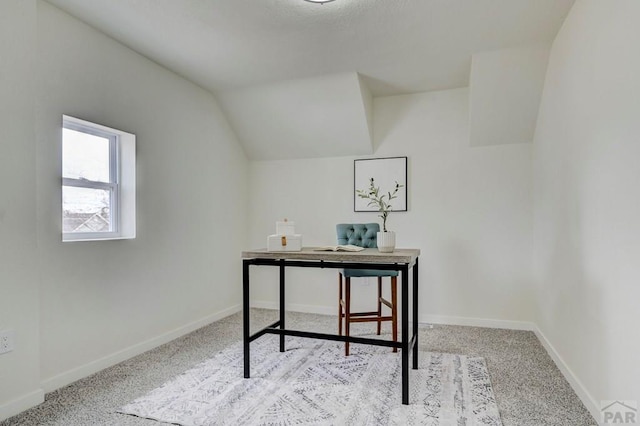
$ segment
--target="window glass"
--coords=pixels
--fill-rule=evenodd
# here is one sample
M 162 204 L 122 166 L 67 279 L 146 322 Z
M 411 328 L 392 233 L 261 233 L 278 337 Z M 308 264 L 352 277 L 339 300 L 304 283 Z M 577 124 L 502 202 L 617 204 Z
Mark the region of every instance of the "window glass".
M 111 220 L 111 191 L 107 190 L 99 189 L 63 186 L 62 198 L 63 214 L 63 233 L 86 232 L 108 232 L 112 231 Z
M 62 177 L 61 196 L 62 218 L 62 242 L 133 239 L 136 234 L 136 221 L 135 194 L 136 190 L 135 167 L 135 135 L 133 134 L 69 116 L 63 115 L 61 136 Z
M 110 182 L 110 140 L 107 138 L 66 128 L 63 128 L 63 178 L 69 178 L 87 180 L 99 182 Z

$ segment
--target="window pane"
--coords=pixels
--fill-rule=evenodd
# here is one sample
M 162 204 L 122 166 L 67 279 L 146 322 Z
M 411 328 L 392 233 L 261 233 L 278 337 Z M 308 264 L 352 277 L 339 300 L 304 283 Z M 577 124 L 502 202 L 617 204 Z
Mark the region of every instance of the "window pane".
M 83 188 L 63 186 L 63 233 L 86 232 L 111 232 L 111 224 L 110 191 L 101 189 Z
M 110 182 L 109 163 L 110 154 L 109 139 L 107 138 L 93 135 L 74 130 L 63 128 L 63 177 L 67 178 L 82 179 L 101 182 Z

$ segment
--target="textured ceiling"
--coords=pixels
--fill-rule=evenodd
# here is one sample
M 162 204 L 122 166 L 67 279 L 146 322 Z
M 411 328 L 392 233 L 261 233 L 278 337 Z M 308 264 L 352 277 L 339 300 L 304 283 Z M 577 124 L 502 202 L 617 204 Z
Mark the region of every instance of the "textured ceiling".
M 359 72 L 374 96 L 444 89 L 468 85 L 471 54 L 481 51 L 552 42 L 574 0 L 338 0 L 324 5 L 294 0 L 48 0 L 56 5 L 142 54 L 213 92 L 228 91 L 251 86 L 329 74 Z

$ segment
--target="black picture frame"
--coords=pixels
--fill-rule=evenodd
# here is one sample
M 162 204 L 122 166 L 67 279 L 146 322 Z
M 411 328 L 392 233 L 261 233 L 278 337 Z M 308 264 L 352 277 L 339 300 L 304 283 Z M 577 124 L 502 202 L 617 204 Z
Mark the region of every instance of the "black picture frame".
M 387 157 L 381 158 L 359 159 L 354 160 L 354 188 L 353 192 L 354 200 L 354 212 L 378 212 L 377 208 L 373 206 L 368 206 L 369 200 L 358 197 L 356 190 L 364 190 L 369 188 L 370 179 L 374 178 L 375 186 L 379 186 L 381 191 L 385 193 L 393 191 L 396 182 L 404 186 L 398 191 L 397 198 L 391 202 L 393 212 L 408 211 L 408 178 L 407 169 L 408 157 Z

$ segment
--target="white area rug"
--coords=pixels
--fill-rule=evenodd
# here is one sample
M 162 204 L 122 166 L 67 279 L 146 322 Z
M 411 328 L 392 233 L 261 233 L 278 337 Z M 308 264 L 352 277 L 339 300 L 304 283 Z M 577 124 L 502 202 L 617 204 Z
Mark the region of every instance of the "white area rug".
M 197 366 L 122 408 L 121 413 L 187 426 L 222 425 L 464 425 L 502 425 L 484 359 L 448 354 L 421 352 L 419 356 L 420 369 L 410 371 L 410 406 L 401 405 L 401 356 L 386 348 L 352 344 L 351 356 L 345 357 L 342 343 L 287 337 L 287 352 L 278 352 L 278 336 L 266 335 L 251 343 L 251 379 L 244 379 L 242 342 L 237 343 Z

